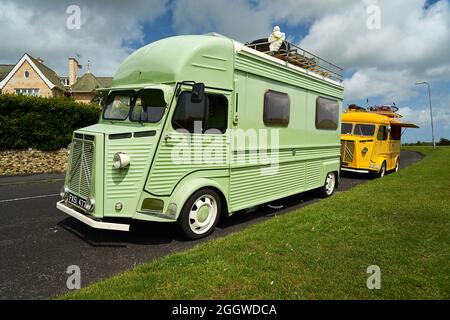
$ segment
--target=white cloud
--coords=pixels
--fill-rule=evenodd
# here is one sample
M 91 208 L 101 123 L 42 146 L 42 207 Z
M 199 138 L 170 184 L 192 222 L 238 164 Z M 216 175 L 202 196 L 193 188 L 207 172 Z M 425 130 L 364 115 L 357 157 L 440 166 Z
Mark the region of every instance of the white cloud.
M 213 31 L 221 33 L 234 39 L 239 40 L 244 42 L 261 37 L 261 35 L 269 35 L 275 21 L 281 22 L 285 22 L 290 25 L 304 24 L 307 22 L 331 12 L 336 12 L 338 7 L 342 12 L 346 6 L 360 0 L 337 0 L 333 1 L 325 0 L 264 0 L 260 1 L 238 0 L 217 0 L 213 1 L 207 0 L 177 0 L 172 6 L 174 20 L 172 25 L 176 31 L 183 34 L 212 32 Z
M 332 0 L 334 1 L 326 0 L 262 0 L 260 6 L 269 12 L 270 12 L 272 19 L 284 21 L 290 25 L 305 24 L 305 22 L 311 21 L 317 18 L 323 17 L 332 13 L 345 12 L 346 8 L 360 2 L 360 0 Z
M 44 58 L 48 65 L 64 76 L 67 72 L 67 58 L 77 53 L 81 53 L 84 66 L 90 58 L 93 72 L 98 75 L 113 75 L 118 65 L 130 52 L 132 44 L 143 44 L 144 36 L 141 23 L 152 21 L 170 9 L 173 16 L 172 25 L 174 33 L 202 33 L 216 31 L 242 41 L 248 41 L 269 33 L 274 23 L 287 23 L 290 27 L 289 39 L 297 39 L 305 27 L 309 27 L 307 36 L 301 41 L 300 46 L 352 71 L 352 76 L 344 80 L 345 96 L 348 100 L 379 97 L 387 102 L 406 100 L 415 96 L 414 82 L 418 80 L 438 81 L 450 78 L 450 4 L 448 0 L 441 0 L 425 9 L 425 0 L 277 0 L 215 0 L 175 0 L 168 6 L 168 0 L 135 0 L 125 2 L 111 1 L 107 3 L 84 0 L 76 0 L 82 11 L 82 25 L 80 30 L 67 30 L 66 25 L 66 7 L 74 2 L 45 0 L 37 2 L 22 0 L 0 0 L 0 63 L 15 63 L 24 52 Z M 381 10 L 381 30 L 369 30 L 366 25 L 368 16 L 366 10 L 370 4 L 378 4 Z M 301 31 L 295 35 L 297 26 Z
M 431 122 L 430 111 L 428 107 L 421 109 L 414 109 L 407 107 L 400 108 L 398 112 L 402 115 L 405 122 L 411 122 L 423 127 L 431 126 L 430 125 Z M 438 107 L 433 109 L 433 121 L 435 125 L 442 125 L 444 129 L 448 130 L 450 127 L 450 110 L 447 108 Z
M 151 21 L 164 13 L 166 6 L 166 0 L 114 2 L 97 2 L 84 0 L 70 1 L 47 1 L 35 2 L 29 1 L 0 1 L 0 37 L 1 41 L 0 58 L 0 63 L 16 63 L 24 52 L 26 52 L 36 57 L 41 56 L 49 67 L 53 68 L 61 75 L 67 75 L 67 58 L 73 56 L 77 53 L 81 54 L 81 62 L 86 65 L 88 58 L 91 62 L 93 74 L 109 76 L 113 75 L 119 64 L 130 52 L 130 43 L 142 43 L 144 36 L 142 29 L 142 22 Z M 81 18 L 82 24 L 79 30 L 69 30 L 66 26 L 66 21 L 69 16 L 66 12 L 67 7 L 72 4 L 80 5 L 81 11 Z
M 252 4 L 246 0 L 237 0 L 233 1 L 225 0 L 218 0 L 214 1 L 206 0 L 180 0 L 173 3 L 173 27 L 177 33 L 186 34 L 196 34 L 208 32 L 218 32 L 230 37 L 244 42 L 261 36 L 270 33 L 270 12 Z
M 413 74 L 410 69 L 388 70 L 381 70 L 375 67 L 371 68 L 363 68 L 356 71 L 351 78 L 346 79 L 342 82 L 345 88 L 344 94 L 346 99 L 363 99 L 371 97 L 383 97 L 388 102 L 401 101 L 415 95 L 414 80 Z
M 450 78 L 450 3 L 446 0 L 442 0 L 426 8 L 424 0 L 338 0 L 334 1 L 320 0 L 251 1 L 243 0 L 219 0 L 215 1 L 201 0 L 192 1 L 180 0 L 172 4 L 175 31 L 182 33 L 200 33 L 208 31 L 216 31 L 242 41 L 247 41 L 269 33 L 274 23 L 285 22 L 293 28 L 298 25 L 306 26 L 309 21 L 310 26 L 307 36 L 301 41 L 300 46 L 353 72 L 353 76 L 344 81 L 347 99 L 357 99 L 369 97 L 381 97 L 388 101 L 399 101 L 414 97 L 415 93 L 413 85 L 418 79 L 437 80 Z M 367 26 L 368 15 L 367 8 L 372 5 L 379 6 L 381 15 L 381 29 L 369 30 Z M 290 40 L 298 36 L 289 34 Z
M 420 79 L 424 78 L 430 80 L 450 78 L 450 64 L 448 58 L 450 54 L 450 5 L 448 1 L 442 0 L 425 9 L 425 0 L 398 0 L 394 1 L 382 0 L 379 1 L 360 1 L 351 6 L 346 6 L 345 12 L 331 13 L 323 16 L 313 23 L 307 36 L 301 41 L 300 45 L 320 55 L 330 59 L 347 69 L 357 70 L 353 76 L 345 81 L 347 99 L 356 99 L 368 96 L 383 96 L 387 98 L 396 97 L 396 101 L 410 98 L 415 94 L 410 85 Z M 376 3 L 381 10 L 381 29 L 369 30 L 366 25 L 368 15 L 366 11 L 367 5 Z

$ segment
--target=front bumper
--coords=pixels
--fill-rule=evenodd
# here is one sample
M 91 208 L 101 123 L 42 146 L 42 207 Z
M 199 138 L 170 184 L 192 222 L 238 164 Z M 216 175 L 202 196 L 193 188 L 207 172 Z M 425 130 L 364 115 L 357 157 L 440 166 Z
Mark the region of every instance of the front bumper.
M 56 207 L 63 212 L 88 225 L 94 228 L 99 229 L 111 230 L 122 231 L 129 231 L 130 226 L 129 224 L 109 223 L 95 220 L 69 207 L 64 204 L 64 200 L 58 201 Z
M 356 173 L 362 173 L 367 174 L 371 172 L 369 170 L 361 169 L 356 169 L 345 167 L 341 167 L 341 171 L 351 172 Z

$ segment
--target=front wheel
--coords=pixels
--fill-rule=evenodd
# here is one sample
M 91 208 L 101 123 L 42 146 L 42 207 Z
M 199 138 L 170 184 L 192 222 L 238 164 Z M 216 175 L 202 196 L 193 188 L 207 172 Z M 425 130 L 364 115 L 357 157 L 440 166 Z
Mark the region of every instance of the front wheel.
M 385 176 L 386 172 L 386 164 L 385 160 L 382 164 L 382 165 L 378 173 L 378 177 L 381 178 L 383 178 Z
M 193 240 L 205 237 L 213 232 L 220 216 L 221 208 L 220 196 L 214 190 L 204 189 L 196 192 L 188 199 L 183 208 L 178 219 L 178 228 L 181 234 L 187 238 Z
M 319 189 L 320 196 L 324 198 L 331 196 L 334 192 L 336 187 L 337 182 L 337 178 L 336 173 L 332 172 L 329 172 L 326 177 L 324 186 L 323 187 Z

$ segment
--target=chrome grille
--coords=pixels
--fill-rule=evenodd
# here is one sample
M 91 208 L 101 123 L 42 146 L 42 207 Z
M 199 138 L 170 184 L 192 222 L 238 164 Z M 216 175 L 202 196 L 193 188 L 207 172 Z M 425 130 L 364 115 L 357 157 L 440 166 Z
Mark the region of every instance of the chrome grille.
M 72 143 L 69 173 L 69 189 L 78 195 L 86 198 L 90 195 L 92 172 L 94 149 L 94 140 L 92 136 L 84 135 L 83 138 L 75 138 Z
M 354 152 L 354 148 L 355 146 L 353 141 L 349 141 L 343 140 L 341 142 L 341 161 L 349 163 L 353 161 Z

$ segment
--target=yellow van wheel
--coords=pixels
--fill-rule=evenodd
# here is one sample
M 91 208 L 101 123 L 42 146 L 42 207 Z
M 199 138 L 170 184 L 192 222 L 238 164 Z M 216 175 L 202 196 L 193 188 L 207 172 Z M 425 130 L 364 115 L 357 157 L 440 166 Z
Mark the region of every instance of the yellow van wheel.
M 203 189 L 194 193 L 185 203 L 178 219 L 178 228 L 181 234 L 185 237 L 192 240 L 199 239 L 207 236 L 213 232 L 220 216 L 221 210 L 221 204 L 220 197 L 214 190 L 208 189 Z
M 397 158 L 396 163 L 394 170 L 394 172 L 398 172 L 399 170 L 399 158 Z
M 378 173 L 378 177 L 381 178 L 383 178 L 385 176 L 386 172 L 386 163 L 384 160 L 383 162 L 380 169 Z

